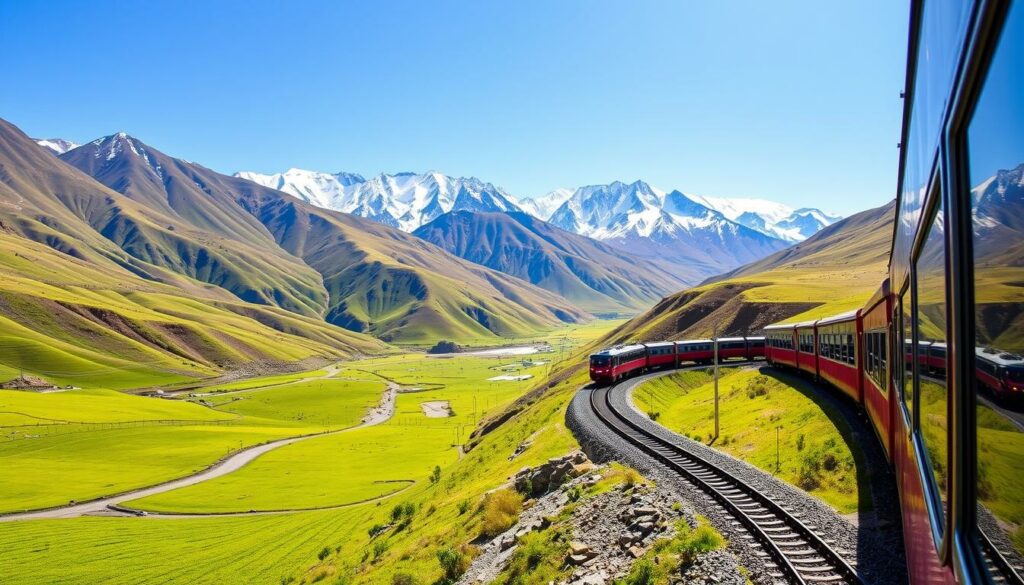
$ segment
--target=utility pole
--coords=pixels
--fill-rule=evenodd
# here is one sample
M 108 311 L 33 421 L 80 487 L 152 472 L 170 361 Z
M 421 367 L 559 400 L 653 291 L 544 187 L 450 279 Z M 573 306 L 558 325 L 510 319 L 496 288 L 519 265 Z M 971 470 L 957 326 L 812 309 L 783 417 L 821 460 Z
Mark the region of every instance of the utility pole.
M 776 456 L 776 473 L 780 472 L 780 454 L 779 456 L 780 448 L 780 435 L 781 425 L 776 427 L 777 433 Z
M 719 417 L 719 365 L 718 346 L 717 325 L 715 325 L 713 333 L 714 363 L 714 439 L 717 440 L 720 432 Z

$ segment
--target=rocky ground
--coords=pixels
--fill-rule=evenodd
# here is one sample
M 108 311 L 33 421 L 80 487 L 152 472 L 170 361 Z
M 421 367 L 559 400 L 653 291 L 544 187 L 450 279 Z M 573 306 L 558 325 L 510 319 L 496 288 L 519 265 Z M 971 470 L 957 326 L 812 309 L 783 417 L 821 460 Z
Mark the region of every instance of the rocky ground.
M 680 501 L 674 492 L 649 483 L 638 483 L 626 478 L 615 484 L 613 478 L 617 472 L 606 466 L 594 467 L 581 452 L 555 459 L 537 468 L 527 468 L 518 473 L 512 483 L 518 490 L 532 495 L 517 523 L 504 533 L 481 545 L 481 553 L 460 580 L 461 584 L 489 583 L 498 578 L 517 548 L 521 539 L 531 532 L 552 529 L 552 523 L 558 524 L 557 528 L 567 528 L 571 538 L 563 558 L 557 559 L 567 576 L 560 582 L 569 585 L 601 585 L 626 576 L 638 558 L 651 556 L 652 544 L 673 536 L 680 520 L 695 528 L 697 520 L 691 509 Z M 728 552 L 719 550 L 700 555 L 673 578 L 673 583 L 710 583 L 742 585 L 745 581 L 735 558 Z M 655 554 L 654 562 L 661 561 Z

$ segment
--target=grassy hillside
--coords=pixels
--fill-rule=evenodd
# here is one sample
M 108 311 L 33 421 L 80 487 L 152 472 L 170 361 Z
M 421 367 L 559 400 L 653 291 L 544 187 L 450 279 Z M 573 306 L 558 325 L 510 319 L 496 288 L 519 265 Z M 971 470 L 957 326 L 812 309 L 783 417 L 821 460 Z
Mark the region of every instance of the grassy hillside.
M 301 258 L 321 273 L 330 298 L 325 320 L 351 330 L 366 331 L 389 342 L 408 344 L 432 344 L 443 338 L 471 344 L 493 344 L 510 337 L 521 337 L 562 324 L 587 320 L 591 316 L 560 297 L 517 278 L 468 262 L 410 234 L 360 217 L 321 209 L 289 196 L 241 179 L 235 179 L 239 203 L 260 220 L 284 249 Z
M 414 234 L 460 257 L 521 278 L 564 297 L 584 309 L 596 313 L 633 313 L 646 308 L 666 295 L 683 287 L 687 282 L 675 275 L 679 267 L 659 264 L 583 236 L 571 233 L 523 213 L 479 213 L 461 211 L 445 214 L 416 230 Z
M 633 340 L 670 339 L 709 337 L 717 325 L 719 335 L 740 335 L 755 332 L 764 326 L 777 321 L 813 319 L 861 307 L 886 277 L 895 206 L 891 204 L 862 212 L 826 228 L 806 241 L 666 298 L 651 309 L 620 327 L 605 339 L 605 343 Z

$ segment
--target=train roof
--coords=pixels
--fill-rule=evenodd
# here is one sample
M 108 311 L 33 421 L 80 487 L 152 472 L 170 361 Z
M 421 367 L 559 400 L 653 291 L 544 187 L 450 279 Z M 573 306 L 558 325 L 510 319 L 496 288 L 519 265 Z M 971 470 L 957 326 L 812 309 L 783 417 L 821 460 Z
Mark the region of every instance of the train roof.
M 638 344 L 634 344 L 630 345 L 618 346 L 601 350 L 592 355 L 596 356 L 600 355 L 605 356 L 614 356 L 633 351 L 645 349 L 644 345 Z
M 1002 351 L 995 348 L 977 347 L 975 349 L 976 356 L 987 361 L 1004 366 L 1015 366 L 1024 367 L 1024 358 L 1020 355 Z
M 650 342 L 641 344 L 647 347 L 674 347 L 675 342 L 667 341 L 660 341 L 658 342 Z
M 765 340 L 765 336 L 748 336 L 744 339 L 751 340 Z
M 817 323 L 819 326 L 848 321 L 855 320 L 860 309 L 849 311 L 832 316 L 820 319 Z
M 794 323 L 793 322 L 792 327 L 799 329 L 800 328 L 814 327 L 820 321 L 816 320 L 809 321 L 805 321 Z
M 763 327 L 764 332 L 765 331 L 792 330 L 794 328 L 794 324 L 790 323 L 774 323 L 776 324 L 771 324 Z
M 728 337 L 724 338 L 720 338 L 717 340 L 719 343 L 724 342 L 745 342 L 745 338 L 743 337 Z
M 713 339 L 689 339 L 687 340 L 681 340 L 675 343 L 681 344 L 696 343 L 713 343 Z

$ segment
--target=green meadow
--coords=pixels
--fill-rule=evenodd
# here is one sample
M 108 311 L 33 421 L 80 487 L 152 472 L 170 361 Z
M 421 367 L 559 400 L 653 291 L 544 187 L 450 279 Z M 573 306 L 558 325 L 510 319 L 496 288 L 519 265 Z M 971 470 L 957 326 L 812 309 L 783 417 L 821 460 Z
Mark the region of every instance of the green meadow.
M 767 368 L 720 368 L 719 405 L 720 437 L 714 441 L 714 387 L 712 369 L 680 372 L 645 382 L 634 390 L 633 400 L 639 408 L 653 415 L 660 424 L 676 432 L 730 454 L 809 492 L 844 513 L 868 509 L 871 505 L 862 456 L 843 417 L 826 403 L 815 400 L 816 386 L 799 377 Z M 777 434 L 779 467 L 776 468 Z

